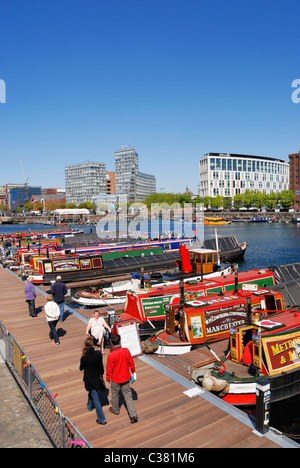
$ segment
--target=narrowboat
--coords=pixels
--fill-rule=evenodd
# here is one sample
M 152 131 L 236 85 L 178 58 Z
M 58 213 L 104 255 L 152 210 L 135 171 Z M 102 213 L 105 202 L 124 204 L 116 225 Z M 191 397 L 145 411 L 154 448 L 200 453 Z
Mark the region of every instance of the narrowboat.
M 179 304 L 182 292 L 180 286 L 179 281 L 155 285 L 150 288 L 141 288 L 134 290 L 131 288 L 127 293 L 124 313 L 129 316 L 134 317 L 138 322 L 141 335 L 146 335 L 150 332 L 162 330 L 165 326 L 166 313 L 165 306 Z M 264 270 L 250 270 L 250 271 L 233 274 L 202 280 L 199 278 L 184 280 L 183 299 L 185 303 L 189 303 L 193 301 L 203 301 L 205 297 L 210 296 L 220 295 L 244 288 L 253 289 L 271 286 L 275 284 L 274 274 L 270 271 Z
M 228 354 L 214 363 L 214 367 L 210 370 L 209 374 L 216 379 L 226 382 L 226 390 L 222 395 L 222 399 L 228 403 L 237 406 L 256 406 L 256 383 L 258 379 L 264 378 L 269 382 L 271 395 L 270 400 L 273 403 L 287 399 L 300 394 L 300 308 L 289 311 L 282 311 L 268 317 L 257 320 L 249 320 L 245 323 L 231 328 Z M 201 371 L 194 370 L 192 379 L 205 388 L 205 378 L 200 376 Z
M 166 269 L 171 266 L 175 266 L 179 258 L 179 251 L 173 251 L 165 252 L 160 248 L 145 249 L 128 251 L 89 255 L 80 255 L 76 254 L 68 256 L 63 256 L 52 258 L 42 259 L 38 261 L 38 274 L 32 274 L 33 283 L 38 284 L 49 284 L 54 281 L 57 275 L 62 277 L 64 283 L 113 277 L 117 275 L 131 274 L 144 268 L 144 271 L 150 271 L 157 268 Z
M 118 287 L 118 296 L 123 295 L 125 304 L 126 294 L 128 290 L 134 291 L 138 289 L 140 284 L 146 285 L 147 287 L 156 284 L 165 285 L 165 283 L 170 283 L 178 287 L 180 279 L 193 281 L 194 285 L 204 278 L 210 278 L 214 277 L 225 276 L 232 273 L 232 268 L 230 265 L 220 266 L 218 252 L 207 249 L 197 249 L 192 253 L 194 261 L 191 263 L 189 250 L 185 244 L 180 247 L 180 260 L 177 261 L 178 269 L 161 273 L 157 272 L 141 278 L 139 282 L 124 282 L 122 286 Z M 101 305 L 104 292 L 103 287 L 77 292 L 74 296 L 74 302 L 89 306 L 98 302 L 98 305 Z M 163 289 L 160 289 L 159 295 L 165 294 Z M 110 294 L 116 295 L 112 288 Z M 140 276 L 135 274 L 136 277 Z
M 192 301 L 184 301 L 184 288 L 182 283 L 180 303 L 168 304 L 164 306 L 166 313 L 166 326 L 164 330 L 156 334 L 156 338 L 170 354 L 177 354 L 178 350 L 186 352 L 204 345 L 207 340 L 214 341 L 219 341 L 229 338 L 230 334 L 230 330 L 234 327 L 245 324 L 253 319 L 261 319 L 269 315 L 283 310 L 284 305 L 282 299 L 281 294 L 270 290 L 257 288 L 256 285 L 247 285 L 240 290 L 204 297 L 200 300 Z M 162 353 L 160 349 L 157 353 Z

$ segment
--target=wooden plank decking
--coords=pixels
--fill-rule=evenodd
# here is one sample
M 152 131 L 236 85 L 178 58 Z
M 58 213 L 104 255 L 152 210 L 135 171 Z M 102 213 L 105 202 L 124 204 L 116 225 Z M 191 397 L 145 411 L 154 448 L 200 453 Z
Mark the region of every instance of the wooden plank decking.
M 64 415 L 68 416 L 93 447 L 116 448 L 184 448 L 219 447 L 255 447 L 274 448 L 280 446 L 270 438 L 257 436 L 248 426 L 202 397 L 190 398 L 183 393 L 186 389 L 182 385 L 145 362 L 141 359 L 135 357 L 137 380 L 132 387 L 134 389 L 139 420 L 138 424 L 130 424 L 126 410 L 122 406 L 120 416 L 112 415 L 108 410 L 108 399 L 104 410 L 108 423 L 105 427 L 95 424 L 96 412 L 89 413 L 86 408 L 87 396 L 82 380 L 82 374 L 79 370 L 79 366 L 86 325 L 75 316 L 70 315 L 64 322 L 57 327 L 63 334 L 60 347 L 53 345 L 48 336 L 49 330 L 42 308 L 47 300 L 43 294 L 37 293 L 36 306 L 39 310 L 38 318 L 29 317 L 24 292 L 25 282 L 0 267 L 1 298 L 0 307 L 0 320 L 7 322 L 6 326 L 24 350 L 52 393 L 58 395 L 56 399 Z

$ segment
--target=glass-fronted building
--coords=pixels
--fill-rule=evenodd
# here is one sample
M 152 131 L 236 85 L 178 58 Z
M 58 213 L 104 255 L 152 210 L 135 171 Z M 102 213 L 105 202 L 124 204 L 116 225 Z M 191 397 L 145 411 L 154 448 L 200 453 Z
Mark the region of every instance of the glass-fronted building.
M 218 195 L 231 198 L 240 193 L 245 193 L 246 190 L 252 190 L 269 194 L 274 192 L 277 193 L 283 190 L 289 190 L 289 163 L 283 160 L 268 157 L 223 153 L 208 153 L 199 161 L 199 174 L 200 178 L 199 195 L 202 198 L 207 196 L 214 197 Z
M 12 188 L 9 189 L 9 206 L 10 210 L 15 211 L 18 209 L 16 208 L 22 208 L 25 204 L 29 202 L 33 195 L 34 196 L 40 196 L 41 194 L 41 187 L 26 185 L 19 185 L 19 186 Z

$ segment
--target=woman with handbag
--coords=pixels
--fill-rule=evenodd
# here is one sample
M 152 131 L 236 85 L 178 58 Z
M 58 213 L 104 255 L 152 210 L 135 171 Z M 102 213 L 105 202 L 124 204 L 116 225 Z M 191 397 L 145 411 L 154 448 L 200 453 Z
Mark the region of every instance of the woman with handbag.
M 102 354 L 94 349 L 93 338 L 89 336 L 85 341 L 82 355 L 80 363 L 80 371 L 84 371 L 84 375 L 83 380 L 85 384 L 85 388 L 88 393 L 88 409 L 90 412 L 94 408 L 96 409 L 97 417 L 96 422 L 101 425 L 105 425 L 107 422 L 102 407 L 99 396 L 99 391 L 104 390 L 105 386 L 103 383 L 103 376 L 104 370 L 102 358 Z

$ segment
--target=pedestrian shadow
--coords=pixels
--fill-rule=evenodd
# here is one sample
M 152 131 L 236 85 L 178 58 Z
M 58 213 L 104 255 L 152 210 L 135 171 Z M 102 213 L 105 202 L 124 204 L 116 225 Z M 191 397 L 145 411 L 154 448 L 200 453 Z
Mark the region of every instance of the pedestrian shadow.
M 122 391 L 120 391 L 119 400 L 119 408 L 120 406 L 120 409 L 123 404 L 127 411 L 128 413 L 128 411 L 127 407 L 126 402 L 122 393 Z M 135 389 L 131 388 L 132 399 L 135 401 L 139 400 L 138 399 L 138 395 Z
M 107 388 L 104 389 L 99 391 L 98 393 L 101 405 L 104 406 L 108 406 L 109 404 L 109 399 L 108 397 L 109 393 L 109 389 Z
M 43 307 L 41 306 L 37 307 L 36 306 L 35 311 L 36 315 L 38 315 L 43 311 Z
M 57 333 L 59 337 L 60 338 L 65 336 L 67 332 L 62 328 L 58 328 L 57 331 Z

